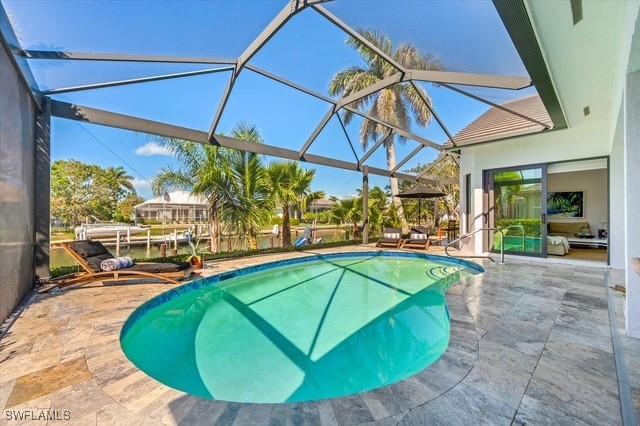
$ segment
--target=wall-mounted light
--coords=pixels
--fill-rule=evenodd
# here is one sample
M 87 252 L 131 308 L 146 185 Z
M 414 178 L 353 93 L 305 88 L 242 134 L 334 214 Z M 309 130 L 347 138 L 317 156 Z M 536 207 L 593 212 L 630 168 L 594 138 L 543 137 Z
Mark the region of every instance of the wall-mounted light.
M 586 116 L 590 115 L 590 108 L 589 106 L 585 106 L 583 109 L 583 113 L 585 117 Z

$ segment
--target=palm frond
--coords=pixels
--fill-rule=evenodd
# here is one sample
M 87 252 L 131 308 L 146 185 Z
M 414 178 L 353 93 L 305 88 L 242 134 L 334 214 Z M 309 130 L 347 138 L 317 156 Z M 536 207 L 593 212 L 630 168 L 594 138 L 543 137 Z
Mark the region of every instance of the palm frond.
M 396 71 L 395 68 L 369 47 L 358 39 L 351 37 L 346 41 L 348 45 L 356 49 L 367 63 L 369 64 L 371 71 L 377 73 L 382 78 Z M 391 57 L 393 53 L 393 45 L 391 41 L 387 36 L 380 32 L 375 30 L 357 29 L 358 33 L 365 39 L 372 44 Z
M 193 185 L 192 177 L 180 171 L 174 170 L 168 167 L 166 167 L 161 169 L 159 173 L 155 177 L 152 182 L 152 191 L 156 196 L 160 196 L 166 191 L 173 189 L 189 190 Z
M 405 104 L 405 111 L 408 107 L 412 114 L 412 117 L 416 124 L 422 127 L 426 126 L 430 123 L 432 116 L 431 112 L 428 107 L 420 96 L 420 95 L 413 85 L 402 85 L 403 97 Z M 432 105 L 432 100 L 426 91 L 418 86 L 418 89 L 430 105 Z
M 399 63 L 405 67 L 410 69 L 429 70 L 442 70 L 443 67 L 440 61 L 431 54 L 423 54 L 415 45 L 408 43 L 403 43 L 398 46 L 392 57 Z

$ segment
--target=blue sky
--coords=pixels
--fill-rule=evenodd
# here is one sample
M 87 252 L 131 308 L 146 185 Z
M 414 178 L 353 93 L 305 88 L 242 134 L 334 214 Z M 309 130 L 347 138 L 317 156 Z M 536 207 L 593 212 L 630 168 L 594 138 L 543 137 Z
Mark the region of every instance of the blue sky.
M 23 48 L 95 52 L 128 53 L 236 58 L 286 2 L 265 0 L 186 2 L 150 1 L 60 1 L 0 0 L 11 17 Z M 526 75 L 524 68 L 491 2 L 483 0 L 424 1 L 410 0 L 337 0 L 325 6 L 355 28 L 375 29 L 387 34 L 394 43 L 411 42 L 426 53 L 432 53 L 451 71 Z M 58 95 L 57 99 L 207 131 L 229 74 L 219 73 L 181 79 Z M 335 73 L 349 66 L 362 64 L 360 56 L 345 44 L 346 35 L 310 9 L 293 18 L 253 59 L 251 63 L 322 93 L 327 93 L 328 82 Z M 329 105 L 247 71 L 242 72 L 218 129 L 228 133 L 238 121 L 257 124 L 267 144 L 298 150 L 328 109 Z M 140 195 L 150 197 L 149 182 L 161 167 L 174 165 L 173 159 L 162 152 L 146 135 L 54 118 L 53 123 L 52 160 L 71 158 L 104 166 L 124 166 L 134 178 Z M 54 61 L 29 61 L 41 89 L 202 69 L 211 65 L 150 64 Z M 487 109 L 485 105 L 443 88 L 424 83 L 434 105 L 451 132 L 455 133 Z M 361 177 L 358 173 L 311 166 L 318 170 L 314 187 L 335 195 L 350 195 L 360 186 Z M 337 121 L 332 121 L 311 148 L 311 153 L 353 161 L 353 156 Z M 497 103 L 520 97 L 525 94 L 491 89 L 471 89 Z M 412 128 L 414 132 L 440 143 L 445 141 L 445 135 L 435 122 L 426 129 Z M 358 145 L 358 133 L 362 120 L 354 120 L 347 130 L 360 155 L 365 151 Z M 432 160 L 437 154 L 432 150 L 423 150 L 421 155 L 407 164 L 406 168 Z M 384 151 L 380 150 L 370 160 L 369 164 L 383 168 L 386 163 Z M 416 146 L 413 141 L 398 146 L 398 158 L 402 158 Z M 371 177 L 371 184 L 383 186 L 388 182 L 385 178 Z

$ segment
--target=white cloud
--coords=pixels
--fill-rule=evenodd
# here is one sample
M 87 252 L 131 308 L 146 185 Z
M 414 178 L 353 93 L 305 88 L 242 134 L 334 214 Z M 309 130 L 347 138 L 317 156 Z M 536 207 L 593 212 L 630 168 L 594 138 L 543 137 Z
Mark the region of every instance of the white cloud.
M 154 142 L 149 142 L 141 146 L 136 149 L 135 152 L 137 155 L 146 156 L 172 156 L 173 154 L 170 149 L 159 144 Z
M 138 194 L 145 194 L 150 193 L 151 189 L 151 181 L 145 179 L 135 178 L 131 181 L 135 189 Z

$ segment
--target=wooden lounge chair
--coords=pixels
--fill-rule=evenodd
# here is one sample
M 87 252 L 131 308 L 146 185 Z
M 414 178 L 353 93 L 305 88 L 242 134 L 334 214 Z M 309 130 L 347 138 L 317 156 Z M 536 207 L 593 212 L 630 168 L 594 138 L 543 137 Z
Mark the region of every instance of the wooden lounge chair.
M 129 267 L 109 272 L 102 271 L 100 265 L 102 261 L 113 257 L 100 241 L 85 240 L 61 244 L 62 248 L 85 270 L 71 278 L 64 279 L 54 282 L 58 285 L 49 288 L 63 288 L 71 285 L 103 280 L 124 282 L 149 278 L 178 285 L 178 280 L 187 278 L 192 274 L 192 269 L 189 263 L 137 263 Z
M 428 234 L 428 230 L 425 228 L 412 228 L 411 231 L 410 238 L 404 240 L 401 247 L 405 248 L 420 249 L 425 250 L 429 247 L 430 243 Z
M 386 247 L 399 248 L 402 242 L 401 235 L 401 229 L 397 228 L 384 228 L 384 236 L 376 243 L 376 247 Z

